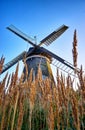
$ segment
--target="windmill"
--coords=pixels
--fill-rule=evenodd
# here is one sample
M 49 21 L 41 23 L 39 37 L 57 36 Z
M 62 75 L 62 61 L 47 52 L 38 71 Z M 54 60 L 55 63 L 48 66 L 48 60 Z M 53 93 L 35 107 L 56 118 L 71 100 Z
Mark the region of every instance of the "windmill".
M 23 60 L 24 56 L 26 56 L 26 62 L 28 70 L 28 76 L 29 74 L 31 69 L 33 68 L 33 72 L 36 76 L 38 69 L 39 64 L 42 71 L 42 75 L 43 79 L 46 77 L 50 77 L 51 79 L 53 78 L 52 71 L 50 65 L 51 64 L 55 65 L 55 66 L 63 71 L 68 73 L 72 75 L 74 72 L 74 70 L 77 70 L 78 72 L 77 68 L 75 68 L 72 64 L 55 54 L 41 46 L 44 44 L 48 46 L 49 45 L 55 40 L 68 29 L 68 26 L 64 25 L 61 26 L 61 27 L 54 31 L 42 40 L 41 40 L 39 44 L 35 44 L 34 39 L 31 38 L 22 32 L 14 26 L 12 25 L 10 25 L 10 26 L 6 28 L 9 30 L 27 42 L 31 45 L 32 45 L 27 52 L 25 51 L 23 52 L 15 58 L 9 62 L 5 65 L 4 66 L 2 71 L 1 74 L 6 71 L 11 67 L 17 63 L 18 61 Z M 25 67 L 23 71 L 24 73 L 26 72 Z

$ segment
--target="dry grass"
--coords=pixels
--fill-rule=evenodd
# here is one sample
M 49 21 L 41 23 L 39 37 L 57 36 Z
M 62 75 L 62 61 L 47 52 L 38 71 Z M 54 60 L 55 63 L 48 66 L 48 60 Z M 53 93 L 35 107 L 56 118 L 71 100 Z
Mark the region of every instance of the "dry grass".
M 73 82 L 69 76 L 67 78 L 63 77 L 65 76 L 59 75 L 58 69 L 57 72 L 57 85 L 56 85 L 49 79 L 42 80 L 42 74 L 40 68 L 39 68 L 37 77 L 33 80 L 32 71 L 33 71 L 32 69 L 29 78 L 25 81 L 23 82 L 24 75 L 22 74 L 20 78 L 18 78 L 18 65 L 15 72 L 11 77 L 7 73 L 4 78 L 0 83 L 0 129 L 3 130 L 29 130 L 37 128 L 37 130 L 61 130 L 65 129 L 70 130 L 68 129 L 81 130 L 79 129 L 84 130 L 85 124 L 85 77 L 82 72 L 82 68 L 81 66 L 81 71 L 79 75 L 79 84 L 77 84 L 78 89 L 75 91 L 73 88 Z M 8 85 L 9 89 L 7 90 Z

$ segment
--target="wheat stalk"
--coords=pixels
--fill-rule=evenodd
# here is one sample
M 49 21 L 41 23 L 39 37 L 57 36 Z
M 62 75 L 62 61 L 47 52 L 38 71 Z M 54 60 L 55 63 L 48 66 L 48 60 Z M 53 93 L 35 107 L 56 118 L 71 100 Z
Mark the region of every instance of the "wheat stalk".
M 73 47 L 72 51 L 73 55 L 73 63 L 76 68 L 77 66 L 77 58 L 78 60 L 77 56 L 78 58 L 77 45 L 77 41 L 76 30 L 74 31 L 73 42 Z M 76 74 L 76 69 L 75 72 Z
M 15 116 L 17 108 L 19 96 L 19 91 L 17 91 L 15 103 L 14 108 L 13 119 L 12 117 L 11 129 L 12 130 L 14 129 L 14 124 Z

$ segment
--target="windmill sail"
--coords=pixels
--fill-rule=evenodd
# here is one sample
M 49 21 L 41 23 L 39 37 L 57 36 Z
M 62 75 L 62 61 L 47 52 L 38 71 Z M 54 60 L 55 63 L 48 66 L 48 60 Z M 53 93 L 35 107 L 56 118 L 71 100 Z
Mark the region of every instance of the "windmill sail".
M 56 64 L 56 61 L 54 65 L 59 68 L 60 68 L 61 65 L 64 65 L 64 66 L 61 67 L 61 69 L 65 71 L 69 73 L 70 70 L 75 71 L 75 69 L 78 73 L 79 71 L 80 70 L 75 67 L 70 63 L 57 55 L 56 55 L 48 50 L 42 47 L 39 49 L 44 52 L 45 53 L 46 53 L 57 61 L 59 62 Z M 65 70 L 68 68 L 68 71 Z M 63 68 L 65 66 L 64 70 Z M 57 65 L 60 64 L 59 66 Z M 72 73 L 72 72 L 71 71 L 71 73 Z
M 34 50 L 36 48 L 31 49 L 31 50 L 27 52 L 25 51 L 23 52 L 15 58 L 6 64 L 5 64 L 1 73 L 0 74 L 1 74 L 7 70 L 14 65 L 19 61 L 23 59 L 23 58 L 27 58 L 30 54 L 31 56 L 31 54 Z
M 1 73 L 0 74 L 1 74 L 7 70 L 14 65 L 19 61 L 22 60 L 26 53 L 25 51 L 23 52 L 15 58 L 3 66 L 3 69 Z
M 54 58 L 52 60 L 52 65 L 53 65 L 60 70 L 64 72 L 69 74 L 70 75 L 74 76 L 74 71 L 76 68 L 73 69 L 69 67 L 65 64 L 64 64 L 58 60 Z M 72 66 L 72 65 L 71 64 L 71 66 Z
M 44 44 L 48 46 L 49 45 L 55 40 L 68 29 L 68 26 L 64 25 L 63 25 L 61 27 L 54 31 L 49 35 L 41 41 L 40 42 L 39 46 L 42 46 L 40 45 Z
M 8 27 L 6 28 L 20 37 L 24 40 L 28 42 L 33 46 L 37 46 L 32 42 L 36 39 L 33 39 L 28 36 L 24 33 L 22 32 L 13 25 L 11 25 Z

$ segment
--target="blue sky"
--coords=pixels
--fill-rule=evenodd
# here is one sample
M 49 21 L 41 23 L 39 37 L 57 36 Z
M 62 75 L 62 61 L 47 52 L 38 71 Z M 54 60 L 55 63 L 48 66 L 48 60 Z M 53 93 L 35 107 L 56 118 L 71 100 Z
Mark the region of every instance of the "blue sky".
M 27 50 L 29 49 L 30 45 L 6 29 L 6 27 L 10 25 L 11 24 L 15 25 L 16 27 L 20 29 L 25 33 L 32 37 L 36 36 L 37 38 L 37 42 L 41 41 L 43 38 L 59 27 L 63 24 L 69 26 L 69 29 L 54 42 L 49 46 L 47 47 L 46 48 L 50 50 L 56 54 L 60 56 L 66 60 L 72 63 L 72 46 L 74 30 L 76 29 L 77 30 L 78 48 L 78 66 L 80 67 L 81 63 L 85 69 L 85 63 L 84 59 L 85 51 L 85 0 L 0 0 L 0 58 L 3 54 L 5 58 L 5 63 L 9 62 L 11 60 L 21 53 L 22 51 Z

